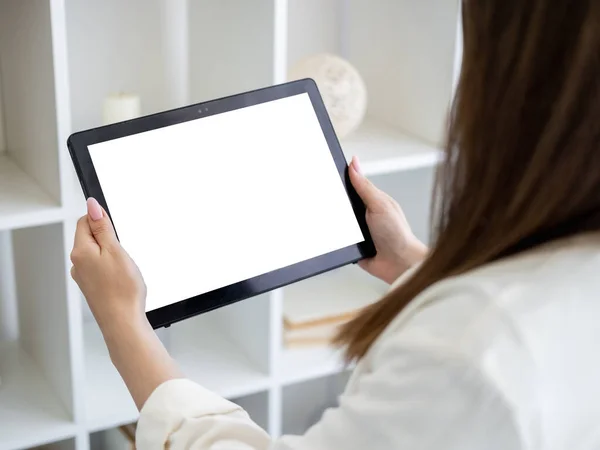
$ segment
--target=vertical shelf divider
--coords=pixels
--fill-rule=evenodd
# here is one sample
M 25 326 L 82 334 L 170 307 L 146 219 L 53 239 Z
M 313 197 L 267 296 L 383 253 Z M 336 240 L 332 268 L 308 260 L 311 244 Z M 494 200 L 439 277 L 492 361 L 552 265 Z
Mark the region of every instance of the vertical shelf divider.
M 65 218 L 69 217 L 77 201 L 82 202 L 82 196 L 77 178 L 71 163 L 66 144 L 68 137 L 72 132 L 72 119 L 68 50 L 68 42 L 65 0 L 51 0 L 52 47 L 54 67 L 54 85 L 56 101 L 56 120 L 60 178 L 61 196 L 62 204 L 65 211 Z
M 6 149 L 5 129 L 4 126 L 3 105 L 3 101 L 2 88 L 3 90 L 2 81 L 2 72 L 0 69 L 0 154 L 1 156 Z
M 83 198 L 75 172 L 72 166 L 66 145 L 67 140 L 72 131 L 72 118 L 70 88 L 66 7 L 65 0 L 51 0 L 50 8 L 52 35 L 52 45 L 54 68 L 54 85 L 56 101 L 56 122 L 59 153 L 58 157 L 60 176 L 61 196 L 64 213 L 63 232 L 65 279 L 68 322 L 69 347 L 73 400 L 73 414 L 77 429 L 74 444 L 76 450 L 89 450 L 89 437 L 85 425 L 85 376 L 83 339 L 83 327 L 80 290 L 70 276 L 70 254 L 75 228 L 74 212 L 77 201 L 82 202 Z
M 189 7 L 188 0 L 169 0 L 162 3 L 163 12 L 162 21 L 164 36 L 163 40 L 165 60 L 164 67 L 165 71 L 167 102 L 169 108 L 177 108 L 189 104 L 190 95 L 189 72 Z
M 57 203 L 60 197 L 60 184 L 58 178 L 58 172 L 56 138 L 56 100 L 54 91 L 52 47 L 50 42 L 52 35 L 52 26 L 49 15 L 50 5 L 46 2 L 5 2 L 0 20 L 0 51 L 2 55 L 1 63 L 3 114 L 7 151 L 17 166 L 33 179 L 39 187 Z M 31 122 L 36 124 L 35 133 L 31 129 Z
M 279 84 L 285 82 L 287 78 L 288 50 L 288 0 L 274 0 L 274 31 L 273 54 L 273 84 Z
M 268 432 L 275 437 L 281 435 L 282 424 L 281 420 L 282 416 L 282 386 L 280 374 L 282 357 L 281 359 L 283 336 L 283 297 L 284 293 L 283 289 L 277 289 L 270 294 L 270 318 L 271 338 L 269 345 L 271 384 L 269 399 L 269 427 Z
M 271 305 L 270 314 L 271 339 L 269 343 L 271 386 L 269 394 L 269 426 L 267 431 L 275 438 L 281 435 L 282 427 L 282 386 L 280 380 L 280 370 L 283 336 L 282 322 L 283 318 L 283 289 L 277 289 L 270 294 Z M 273 18 L 274 22 L 273 31 L 274 35 L 273 42 L 273 84 L 279 84 L 285 82 L 287 78 L 288 52 L 288 0 L 273 0 L 274 13 Z

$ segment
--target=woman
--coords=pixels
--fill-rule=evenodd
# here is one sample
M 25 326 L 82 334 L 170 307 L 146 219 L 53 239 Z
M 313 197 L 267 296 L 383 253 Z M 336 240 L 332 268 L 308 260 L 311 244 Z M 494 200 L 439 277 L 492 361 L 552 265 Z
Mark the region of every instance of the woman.
M 379 254 L 362 266 L 371 273 L 389 282 L 401 277 L 386 296 L 341 330 L 336 340 L 358 364 L 338 407 L 329 411 L 303 436 L 272 440 L 241 409 L 184 378 L 150 328 L 144 316 L 145 285 L 137 269 L 117 241 L 109 219 L 94 200 L 88 202 L 88 216 L 80 219 L 73 254 L 73 276 L 83 291 L 102 330 L 112 358 L 141 411 L 137 439 L 139 449 L 161 448 L 314 450 L 337 449 L 600 449 L 600 357 L 595 344 L 600 341 L 600 48 L 600 3 L 596 0 L 471 0 L 463 2 L 464 58 L 459 88 L 450 118 L 446 160 L 439 174 L 435 246 L 428 253 L 412 234 L 398 205 L 361 175 L 356 159 L 349 168 L 351 180 L 367 206 L 367 218 Z

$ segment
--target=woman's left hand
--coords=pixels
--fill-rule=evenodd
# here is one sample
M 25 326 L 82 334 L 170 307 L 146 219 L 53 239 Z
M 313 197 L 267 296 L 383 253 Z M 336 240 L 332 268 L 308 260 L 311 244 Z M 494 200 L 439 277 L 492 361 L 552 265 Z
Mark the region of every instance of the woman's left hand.
M 110 219 L 107 214 L 94 198 L 89 198 L 87 202 L 88 214 L 80 219 L 77 224 L 74 247 L 71 253 L 72 268 L 71 273 L 86 298 L 92 312 L 102 331 L 105 332 L 114 325 L 119 326 L 125 322 L 131 325 L 146 322 L 145 311 L 146 286 L 138 267 L 119 243 Z

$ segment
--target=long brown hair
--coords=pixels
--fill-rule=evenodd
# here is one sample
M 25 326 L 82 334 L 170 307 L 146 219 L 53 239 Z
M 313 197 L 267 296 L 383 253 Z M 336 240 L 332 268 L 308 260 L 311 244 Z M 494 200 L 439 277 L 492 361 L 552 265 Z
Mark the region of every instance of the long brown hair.
M 436 282 L 552 240 L 591 230 L 600 230 L 600 0 L 464 0 L 463 5 L 463 63 L 458 87 L 450 115 L 445 161 L 439 168 L 434 192 L 433 225 L 434 244 L 428 257 L 407 281 L 342 328 L 336 339 L 337 344 L 346 346 L 348 360 L 361 358 L 398 313 L 419 294 Z

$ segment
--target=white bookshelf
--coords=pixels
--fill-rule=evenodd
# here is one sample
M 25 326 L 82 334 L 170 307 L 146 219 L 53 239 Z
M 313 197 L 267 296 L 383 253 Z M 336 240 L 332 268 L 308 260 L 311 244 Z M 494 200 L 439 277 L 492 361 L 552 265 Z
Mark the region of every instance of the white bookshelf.
M 401 203 L 417 235 L 426 241 L 433 168 L 440 159 L 445 117 L 460 62 L 458 0 L 236 0 L 220 1 L 180 0 L 0 0 L 0 450 L 39 448 L 85 450 L 101 447 L 103 432 L 136 420 L 137 412 L 109 358 L 101 336 L 69 274 L 69 256 L 77 216 L 83 212 L 83 198 L 66 149 L 66 139 L 72 132 L 100 124 L 103 97 L 114 91 L 130 91 L 141 95 L 143 113 L 151 113 L 185 104 L 286 81 L 288 68 L 304 56 L 325 51 L 339 54 L 353 63 L 365 78 L 369 94 L 368 117 L 358 131 L 341 141 L 347 158 L 358 155 L 368 176 Z M 378 297 L 386 288 L 351 266 L 176 324 L 160 333 L 167 347 L 190 378 L 241 404 L 272 434 L 304 431 L 338 396 L 348 375 L 338 351 L 327 348 L 284 349 L 282 343 L 282 318 L 286 302 L 332 297 L 358 300 Z
M 2 423 L 2 448 L 26 448 L 43 441 L 53 441 L 74 435 L 76 427 L 65 410 L 61 405 L 56 394 L 32 359 L 16 345 L 9 343 L 3 343 L 0 347 L 0 358 L 2 366 L 2 378 L 3 388 L 0 392 L 0 423 Z M 31 431 L 35 429 L 35 436 L 31 436 Z
M 346 157 L 349 162 L 354 155 L 358 157 L 365 175 L 370 176 L 383 175 L 434 166 L 440 159 L 442 154 L 440 149 L 421 140 L 410 136 L 404 132 L 382 122 L 367 118 L 358 130 L 341 142 Z
M 16 164 L 9 155 L 0 155 L 0 212 L 0 229 L 4 230 L 21 228 L 41 224 L 59 222 L 62 218 L 62 212 L 59 204 Z
M 282 395 L 282 402 L 284 406 L 284 412 L 282 416 L 282 432 L 285 434 L 301 434 L 313 425 L 319 420 L 326 409 L 337 406 L 339 397 L 349 377 L 349 372 L 342 372 L 311 379 L 303 383 L 294 384 L 284 387 Z

